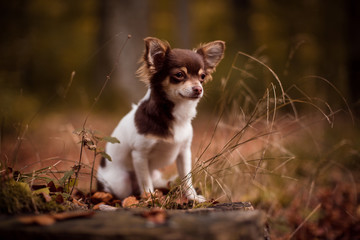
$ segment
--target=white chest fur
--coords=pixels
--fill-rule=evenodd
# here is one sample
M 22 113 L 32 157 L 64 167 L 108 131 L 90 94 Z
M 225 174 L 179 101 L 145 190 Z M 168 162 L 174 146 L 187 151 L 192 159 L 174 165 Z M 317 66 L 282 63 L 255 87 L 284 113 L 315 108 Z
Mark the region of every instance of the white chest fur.
M 107 144 L 106 151 L 112 158 L 112 162 L 107 161 L 105 166 L 98 169 L 98 180 L 103 183 L 105 191 L 110 191 L 120 198 L 129 195 L 133 191 L 130 186 L 134 185 L 131 174 L 135 173 L 138 185 L 142 186 L 144 191 L 153 191 L 154 187 L 159 186 L 167 181 L 157 178 L 159 169 L 174 163 L 175 161 L 179 171 L 179 176 L 182 178 L 189 174 L 191 167 L 191 143 L 193 135 L 193 131 L 191 123 L 196 114 L 196 110 L 197 100 L 187 100 L 176 103 L 173 109 L 173 121 L 171 127 L 172 137 L 165 139 L 156 137 L 149 135 L 139 134 L 134 120 L 138 105 L 133 106 L 133 109 L 123 118 L 115 129 L 112 135 L 120 140 L 120 144 Z M 148 93 L 140 102 L 144 101 L 149 97 Z M 189 185 L 189 189 L 193 189 L 190 180 Z
M 189 104 L 183 104 L 179 106 L 175 106 L 174 111 L 174 117 L 175 119 L 173 123 L 172 130 L 173 136 L 170 138 L 165 140 L 154 137 L 149 137 L 141 135 L 141 141 L 137 142 L 140 144 L 135 143 L 134 150 L 146 152 L 148 158 L 149 164 L 150 169 L 156 169 L 164 167 L 169 165 L 173 163 L 176 159 L 179 154 L 186 149 L 190 149 L 193 135 L 193 131 L 191 123 L 192 118 L 196 116 L 196 105 L 195 100 L 190 106 L 194 109 L 188 108 Z

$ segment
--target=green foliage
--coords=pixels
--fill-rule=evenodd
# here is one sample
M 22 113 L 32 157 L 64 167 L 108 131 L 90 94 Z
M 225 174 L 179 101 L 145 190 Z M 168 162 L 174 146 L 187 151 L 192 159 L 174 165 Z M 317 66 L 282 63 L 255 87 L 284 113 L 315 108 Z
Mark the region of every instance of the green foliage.
M 74 173 L 74 169 L 72 169 L 70 170 L 65 172 L 63 176 L 59 181 L 59 184 L 64 186 L 65 185 L 68 180 L 69 182 L 69 180 Z
M 107 136 L 103 137 L 100 139 L 106 142 L 113 143 L 113 144 L 116 143 L 120 143 L 120 142 L 116 137 L 112 137 Z
M 112 161 L 112 160 L 111 156 L 106 153 L 106 152 L 103 151 L 99 153 L 101 156 L 110 161 Z
M 81 143 L 79 163 L 80 165 L 82 157 L 83 149 L 86 148 L 89 150 L 93 151 L 93 161 L 91 169 L 90 182 L 90 193 L 92 190 L 94 171 L 96 158 L 99 154 L 100 155 L 110 161 L 112 161 L 111 156 L 106 153 L 103 148 L 99 147 L 99 144 L 103 142 L 107 142 L 115 144 L 116 143 L 120 143 L 120 142 L 117 138 L 108 136 L 99 136 L 99 133 L 90 129 L 85 129 L 85 126 L 87 119 L 86 117 L 82 130 L 78 130 L 73 133 L 77 135 L 81 138 Z M 80 171 L 80 167 L 75 173 L 75 181 L 74 183 L 75 185 Z M 97 99 L 101 96 L 102 91 L 101 90 Z M 71 194 L 74 188 L 73 186 L 69 194 Z M 94 104 L 98 101 L 96 100 L 95 100 Z M 106 84 L 105 82 L 104 86 L 104 88 Z
M 81 137 L 82 141 L 81 144 L 89 150 L 94 151 L 95 155 L 100 155 L 104 157 L 110 161 L 112 161 L 111 157 L 104 151 L 105 150 L 98 145 L 104 142 L 107 143 L 117 144 L 121 142 L 116 137 L 106 136 L 100 136 L 100 133 L 96 131 L 89 129 L 83 129 L 81 130 L 77 130 L 73 133 Z

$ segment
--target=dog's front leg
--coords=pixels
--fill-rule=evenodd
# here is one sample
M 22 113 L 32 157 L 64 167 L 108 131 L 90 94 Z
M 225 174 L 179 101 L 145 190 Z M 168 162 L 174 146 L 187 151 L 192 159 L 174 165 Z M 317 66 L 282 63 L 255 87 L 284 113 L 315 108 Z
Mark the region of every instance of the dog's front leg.
M 180 151 L 180 152 L 177 158 L 176 163 L 179 175 L 183 182 L 184 191 L 188 199 L 193 200 L 199 202 L 203 202 L 207 200 L 202 196 L 197 194 L 194 188 L 192 183 L 191 164 L 191 153 L 190 146 L 187 146 L 187 147 Z
M 149 162 L 147 156 L 147 154 L 143 153 L 140 151 L 132 151 L 132 155 L 133 165 L 136 177 L 141 193 L 152 192 L 154 192 L 154 189 L 150 172 L 149 167 Z

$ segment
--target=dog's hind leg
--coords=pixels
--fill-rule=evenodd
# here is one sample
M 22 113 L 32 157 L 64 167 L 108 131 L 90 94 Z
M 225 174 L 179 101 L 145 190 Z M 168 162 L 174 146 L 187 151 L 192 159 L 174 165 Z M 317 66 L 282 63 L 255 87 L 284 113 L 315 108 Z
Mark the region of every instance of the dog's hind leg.
M 134 182 L 133 184 L 134 179 L 129 172 L 121 170 L 117 168 L 107 168 L 106 174 L 99 174 L 98 177 L 99 184 L 102 186 L 102 191 L 109 192 L 116 196 L 118 198 L 122 199 L 129 196 L 133 194 L 133 188 Z

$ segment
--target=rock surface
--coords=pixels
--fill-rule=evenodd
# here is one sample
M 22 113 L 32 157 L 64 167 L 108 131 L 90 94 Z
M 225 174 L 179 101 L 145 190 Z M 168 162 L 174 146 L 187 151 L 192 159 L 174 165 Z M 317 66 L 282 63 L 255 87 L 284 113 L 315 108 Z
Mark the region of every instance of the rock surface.
M 166 215 L 165 220 L 158 223 L 149 218 L 149 210 L 139 209 L 123 209 L 116 211 L 97 211 L 91 218 L 82 218 L 59 221 L 54 224 L 49 226 L 25 225 L 19 222 L 18 218 L 1 216 L 0 220 L 0 233 L 1 239 L 27 239 L 25 240 L 40 239 L 82 240 L 129 239 L 162 239 L 166 240 L 179 239 L 183 240 L 202 239 L 210 240 L 215 239 L 225 240 L 240 239 L 267 239 L 267 234 L 265 228 L 266 218 L 265 213 L 253 209 L 250 203 L 232 203 L 228 204 L 219 204 L 211 208 L 187 210 L 172 210 L 160 212 Z

